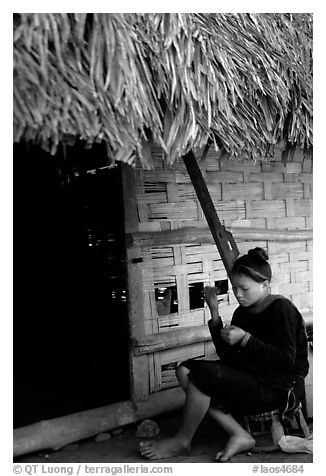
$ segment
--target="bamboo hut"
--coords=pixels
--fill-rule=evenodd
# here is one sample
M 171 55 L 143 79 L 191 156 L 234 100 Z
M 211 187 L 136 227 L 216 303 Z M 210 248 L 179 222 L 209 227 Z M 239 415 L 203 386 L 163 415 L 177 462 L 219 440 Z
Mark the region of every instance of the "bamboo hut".
M 199 14 L 146 14 L 14 14 L 14 143 L 36 145 L 54 156 L 80 142 L 89 150 L 88 174 L 102 169 L 113 170 L 120 163 L 121 196 L 127 276 L 130 396 L 122 401 L 14 429 L 14 454 L 18 455 L 44 448 L 59 448 L 74 441 L 180 407 L 183 401 L 182 393 L 177 387 L 174 370 L 178 362 L 190 357 L 205 358 L 213 354 L 213 348 L 206 325 L 209 316 L 200 293 L 204 286 L 218 283 L 221 289 L 221 313 L 228 321 L 236 306 L 225 265 L 216 247 L 184 159 L 195 158 L 222 223 L 233 235 L 242 253 L 254 245 L 268 249 L 274 274 L 273 290 L 291 298 L 309 321 L 312 315 L 312 14 Z M 67 159 L 62 174 L 69 179 L 79 167 L 78 156 L 73 167 Z M 105 153 L 98 163 L 97 144 L 105 145 Z

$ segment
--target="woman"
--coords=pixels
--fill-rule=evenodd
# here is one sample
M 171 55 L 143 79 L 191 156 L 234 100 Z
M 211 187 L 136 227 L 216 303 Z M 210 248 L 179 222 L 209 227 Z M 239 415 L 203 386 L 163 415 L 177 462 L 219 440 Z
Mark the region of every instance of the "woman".
M 157 459 L 189 453 L 192 439 L 197 428 L 207 412 L 230 436 L 223 451 L 217 453 L 216 460 L 226 461 L 234 454 L 250 450 L 255 444 L 255 440 L 238 422 L 233 415 L 244 415 L 261 413 L 281 408 L 283 418 L 298 405 L 304 394 L 304 379 L 308 372 L 307 341 L 303 318 L 297 309 L 286 297 L 270 294 L 270 283 L 272 275 L 267 253 L 261 248 L 255 248 L 236 260 L 232 270 L 233 291 L 240 305 L 235 311 L 230 325 L 224 326 L 218 312 L 218 304 L 215 288 L 205 288 L 205 299 L 210 309 L 211 319 L 208 323 L 213 342 L 220 360 L 213 361 L 191 360 L 181 363 L 176 372 L 179 383 L 186 393 L 186 397 L 181 428 L 172 438 L 139 443 L 142 455 L 149 459 Z

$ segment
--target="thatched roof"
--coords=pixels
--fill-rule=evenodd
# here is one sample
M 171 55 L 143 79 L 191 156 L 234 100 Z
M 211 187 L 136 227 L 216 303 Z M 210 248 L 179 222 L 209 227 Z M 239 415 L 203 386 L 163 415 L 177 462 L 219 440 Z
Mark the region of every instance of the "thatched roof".
M 60 142 L 81 139 L 89 143 L 105 141 L 110 159 L 132 163 L 138 156 L 143 166 L 151 166 L 150 145 L 153 143 L 165 149 L 168 162 L 172 162 L 179 156 L 192 149 L 203 147 L 210 138 L 216 147 L 223 148 L 230 154 L 258 158 L 266 156 L 272 145 L 283 140 L 288 150 L 295 146 L 307 150 L 312 148 L 312 14 L 221 14 L 166 14 L 162 13 L 112 14 L 108 13 L 88 14 L 14 14 L 14 141 L 31 140 L 54 152 Z

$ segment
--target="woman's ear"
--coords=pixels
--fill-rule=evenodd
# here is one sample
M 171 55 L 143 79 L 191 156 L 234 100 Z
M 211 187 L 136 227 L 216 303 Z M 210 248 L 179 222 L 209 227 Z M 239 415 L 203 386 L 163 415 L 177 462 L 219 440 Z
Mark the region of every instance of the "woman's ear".
M 268 288 L 270 286 L 270 282 L 267 280 L 266 280 L 261 284 L 263 284 L 263 288 Z

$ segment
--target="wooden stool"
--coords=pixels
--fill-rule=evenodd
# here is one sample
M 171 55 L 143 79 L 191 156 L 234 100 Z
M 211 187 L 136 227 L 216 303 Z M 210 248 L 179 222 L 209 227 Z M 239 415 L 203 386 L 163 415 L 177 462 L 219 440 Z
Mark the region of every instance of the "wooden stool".
M 243 425 L 248 432 L 254 437 L 262 435 L 271 434 L 273 445 L 262 445 L 254 447 L 252 451 L 255 452 L 270 452 L 279 450 L 278 440 L 285 435 L 286 428 L 282 424 L 280 418 L 280 411 L 277 409 L 273 411 L 261 414 L 244 416 L 243 419 Z M 305 438 L 310 438 L 311 434 L 302 412 L 301 402 L 294 412 L 294 416 L 298 426 Z M 253 429 L 254 423 L 258 424 L 260 427 L 259 431 Z

